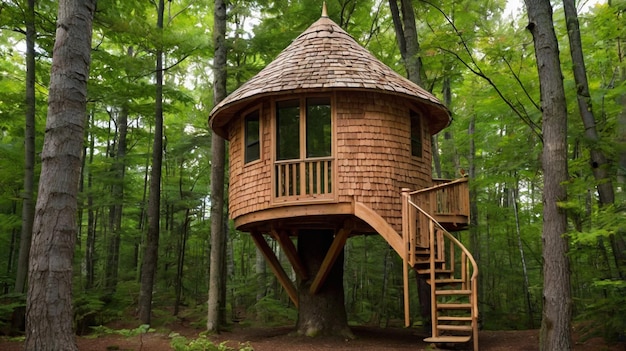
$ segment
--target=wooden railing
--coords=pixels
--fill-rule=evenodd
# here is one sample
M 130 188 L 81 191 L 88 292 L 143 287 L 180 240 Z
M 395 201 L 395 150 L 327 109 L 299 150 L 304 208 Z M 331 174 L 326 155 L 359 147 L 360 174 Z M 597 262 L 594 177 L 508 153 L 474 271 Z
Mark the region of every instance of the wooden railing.
M 448 230 L 454 230 L 465 229 L 469 221 L 470 210 L 469 205 L 469 193 L 468 178 L 461 178 L 456 180 L 434 179 L 432 187 L 411 192 L 411 200 L 434 217 L 440 223 Z
M 333 159 L 329 157 L 302 160 L 297 160 L 275 161 L 275 186 L 274 195 L 277 200 L 284 201 L 310 199 L 327 198 L 332 197 L 333 191 Z
M 444 225 L 449 223 L 463 225 L 469 223 L 469 199 L 468 178 L 462 178 L 450 181 L 438 179 L 434 180 L 434 186 L 416 191 L 403 190 L 403 196 L 418 207 L 426 212 L 436 220 Z M 404 240 L 409 240 L 408 250 L 414 250 L 417 248 L 428 248 L 429 244 L 429 230 L 426 218 L 420 218 L 423 217 L 416 208 L 411 208 L 407 203 L 403 208 L 403 233 L 407 233 Z M 415 257 L 414 252 L 408 252 L 409 257 Z
M 469 218 L 469 195 L 467 177 L 451 181 L 436 181 L 433 187 L 416 191 L 402 190 L 402 226 L 404 245 L 406 252 L 403 258 L 407 266 L 417 269 L 427 263 L 428 279 L 431 285 L 432 323 L 432 335 L 435 339 L 440 336 L 438 327 L 437 302 L 437 286 L 436 282 L 438 275 L 444 273 L 449 274 L 449 279 L 460 284 L 460 292 L 469 291 L 469 301 L 471 317 L 471 331 L 474 341 L 474 350 L 478 350 L 477 332 L 478 307 L 477 294 L 477 284 L 478 268 L 476 262 L 470 253 L 436 218 L 459 218 L 465 221 Z M 409 311 L 405 305 L 405 323 L 409 323 Z M 408 299 L 408 286 L 405 281 L 405 304 Z M 408 278 L 405 270 L 405 280 Z

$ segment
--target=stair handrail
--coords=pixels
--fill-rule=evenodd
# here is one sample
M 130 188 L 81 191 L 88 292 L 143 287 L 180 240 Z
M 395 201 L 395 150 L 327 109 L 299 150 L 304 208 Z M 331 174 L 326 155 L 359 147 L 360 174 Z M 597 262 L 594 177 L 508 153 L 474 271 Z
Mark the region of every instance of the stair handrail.
M 477 286 L 478 268 L 477 264 L 473 256 L 465 246 L 442 226 L 438 221 L 414 202 L 412 200 L 410 195 L 406 197 L 407 202 L 429 219 L 431 225 L 437 226 L 448 239 L 455 245 L 461 249 L 466 259 L 471 263 L 472 269 L 472 274 L 468 281 L 471 283 L 471 290 L 473 293 L 471 294 L 472 324 L 472 336 L 474 347 L 474 351 L 478 351 L 478 290 Z M 430 247 L 431 255 L 430 261 L 432 266 L 433 262 L 434 252 L 433 247 Z M 431 284 L 434 284 L 434 269 L 431 269 Z M 429 234 L 431 236 L 430 245 L 434 245 L 432 238 L 433 232 L 432 230 Z M 408 194 L 414 194 L 421 191 L 415 191 Z M 427 189 L 432 191 L 432 188 Z
M 420 207 L 409 198 L 408 203 L 410 204 L 423 214 L 439 228 L 444 234 L 448 238 L 457 246 L 463 251 L 472 265 L 473 273 L 470 280 L 476 279 L 478 274 L 478 269 L 477 264 L 475 260 L 467 248 L 457 239 L 450 233 L 434 218 L 428 213 Z
M 469 181 L 469 178 L 465 177 L 453 180 L 435 179 L 438 184 L 430 187 L 408 192 L 408 196 L 418 196 L 422 199 L 428 199 L 431 213 L 438 215 L 447 215 L 451 214 L 456 215 L 461 215 L 469 217 L 469 197 L 464 193 L 466 192 L 456 190 L 456 189 Z M 451 189 L 453 192 L 446 195 L 441 191 L 447 189 Z

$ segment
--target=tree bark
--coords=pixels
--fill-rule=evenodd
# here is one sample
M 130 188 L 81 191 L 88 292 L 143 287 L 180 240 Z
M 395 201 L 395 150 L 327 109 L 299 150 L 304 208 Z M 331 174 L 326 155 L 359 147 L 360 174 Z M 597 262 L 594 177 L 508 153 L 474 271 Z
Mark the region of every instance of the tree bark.
M 139 317 L 143 324 L 151 324 L 152 295 L 158 260 L 158 251 L 160 228 L 160 190 L 162 170 L 163 144 L 163 55 L 161 47 L 156 51 L 156 89 L 155 112 L 155 126 L 152 156 L 152 164 L 150 182 L 150 189 L 148 203 L 148 226 L 145 251 L 141 268 L 141 284 L 139 300 Z M 163 27 L 164 7 L 164 0 L 159 0 L 158 5 L 157 31 L 162 32 Z
M 26 61 L 25 122 L 24 151 L 25 155 L 23 189 L 22 192 L 22 222 L 19 252 L 15 285 L 15 293 L 25 293 L 28 268 L 29 254 L 33 227 L 34 211 L 34 203 L 33 199 L 34 191 L 35 140 L 35 85 L 36 81 L 35 70 L 35 42 L 36 38 L 35 17 L 35 0 L 28 0 L 25 22 L 26 26 Z
M 405 64 L 405 68 L 407 71 L 407 78 L 418 85 L 422 87 L 422 66 L 419 54 L 420 50 L 416 27 L 414 9 L 411 0 L 400 0 L 400 10 L 398 10 L 397 0 L 389 0 L 389 3 L 397 39 L 398 41 L 401 55 Z
M 565 210 L 559 207 L 559 202 L 566 201 L 567 193 L 563 184 L 568 180 L 567 147 L 567 108 L 560 64 L 558 43 L 554 30 L 550 0 L 525 0 L 529 22 L 528 27 L 533 37 L 540 84 L 542 113 L 543 122 L 542 127 L 543 141 L 542 162 L 544 182 L 543 197 L 543 255 L 544 265 L 543 310 L 540 337 L 540 350 L 570 350 L 572 345 L 571 340 L 571 318 L 572 308 L 570 286 L 570 273 L 568 257 L 568 241 L 566 237 L 567 219 Z
M 27 324 L 25 350 L 77 350 L 73 329 L 72 296 L 72 265 L 77 228 L 76 218 L 78 203 L 77 199 L 83 146 L 84 126 L 86 118 L 87 82 L 89 76 L 92 24 L 96 0 L 61 0 L 59 3 L 56 36 L 52 60 L 46 129 L 42 157 L 42 166 L 30 253 L 28 289 L 26 312 Z
M 615 204 L 615 194 L 612 180 L 609 174 L 609 162 L 601 147 L 601 140 L 597 128 L 588 83 L 576 6 L 574 0 L 563 0 L 564 12 L 568 31 L 568 35 L 573 66 L 573 72 L 577 90 L 577 101 L 584 128 L 584 133 L 590 153 L 592 172 L 596 181 L 600 207 Z M 612 250 L 619 275 L 622 279 L 626 278 L 626 245 L 622 231 L 617 231 L 610 239 Z
M 208 306 L 207 319 L 207 331 L 212 332 L 219 332 L 220 324 L 224 317 L 225 303 L 222 297 L 225 296 L 225 286 L 222 274 L 225 262 L 224 248 L 225 242 L 225 233 L 223 229 L 224 199 L 225 146 L 225 140 L 212 131 L 211 150 L 211 239 Z M 226 97 L 226 66 L 227 50 L 225 41 L 226 35 L 226 5 L 224 0 L 215 0 L 214 9 L 214 28 L 213 32 L 214 52 L 213 72 L 214 78 L 214 106 Z
M 257 288 L 256 291 L 256 302 L 258 302 L 262 299 L 267 295 L 267 274 L 266 263 L 262 253 L 258 248 L 255 248 L 255 268 Z
M 122 107 L 120 112 L 118 113 L 116 126 L 117 126 L 116 150 L 112 168 L 112 173 L 115 179 L 111 187 L 111 197 L 115 202 L 109 206 L 109 223 L 110 233 L 107 254 L 107 261 L 105 267 L 105 292 L 109 294 L 115 293 L 118 279 L 119 259 L 119 253 L 121 241 L 122 217 L 124 190 L 125 162 L 127 143 L 127 127 L 128 113 L 126 108 Z
M 306 271 L 310 273 L 309 279 L 298 281 L 298 296 L 299 304 L 296 330 L 299 335 L 313 336 L 328 335 L 337 335 L 349 338 L 355 338 L 348 326 L 344 301 L 343 274 L 344 255 L 343 248 L 331 269 L 324 284 L 318 293 L 314 294 L 310 293 L 310 287 L 334 239 L 334 232 L 330 230 L 299 230 L 298 237 L 298 252 Z
M 94 208 L 93 181 L 93 175 L 90 169 L 87 178 L 87 233 L 85 253 L 85 267 L 86 271 L 85 290 L 90 290 L 93 288 L 95 279 L 96 253 L 96 216 Z M 94 153 L 95 151 L 95 136 L 91 135 L 89 138 L 89 165 L 93 164 Z M 90 123 L 93 123 L 93 116 L 92 118 Z

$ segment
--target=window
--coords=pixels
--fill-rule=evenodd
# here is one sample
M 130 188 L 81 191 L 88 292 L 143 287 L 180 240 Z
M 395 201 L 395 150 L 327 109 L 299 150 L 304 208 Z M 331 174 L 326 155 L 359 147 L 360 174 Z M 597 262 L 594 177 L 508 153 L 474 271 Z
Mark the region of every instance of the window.
M 276 118 L 277 124 L 277 142 L 276 147 L 277 155 L 277 160 L 297 159 L 300 155 L 300 108 L 298 100 L 286 100 L 277 103 L 277 114 Z
M 332 134 L 330 97 L 315 97 L 317 98 L 297 99 L 280 101 L 276 103 L 276 132 L 277 136 L 276 151 L 276 159 L 281 160 L 300 159 L 331 156 L 331 145 Z M 303 127 L 306 139 L 302 146 L 300 138 L 301 129 Z M 301 111 L 306 111 L 303 116 Z
M 410 113 L 411 137 L 410 135 L 411 141 L 411 152 L 412 156 L 422 158 L 422 136 L 421 119 L 419 114 L 411 110 Z
M 307 158 L 316 157 L 324 157 L 331 156 L 331 119 L 330 98 L 309 98 L 306 102 L 307 106 L 306 127 L 306 138 Z
M 333 189 L 332 130 L 331 97 L 305 97 L 293 99 L 277 101 L 275 106 L 276 136 L 275 148 L 276 148 L 274 171 L 274 197 L 280 201 L 298 201 L 304 199 L 333 199 Z
M 260 159 L 260 129 L 259 114 L 259 110 L 255 110 L 245 116 L 245 164 Z

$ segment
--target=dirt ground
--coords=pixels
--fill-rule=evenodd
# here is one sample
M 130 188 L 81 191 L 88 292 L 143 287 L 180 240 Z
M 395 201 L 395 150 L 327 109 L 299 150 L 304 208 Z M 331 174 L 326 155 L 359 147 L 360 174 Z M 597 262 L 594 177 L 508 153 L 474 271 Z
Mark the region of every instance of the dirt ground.
M 356 337 L 353 341 L 328 337 L 314 338 L 291 336 L 292 327 L 244 328 L 238 327 L 210 338 L 217 344 L 226 341 L 231 347 L 242 343 L 248 343 L 256 351 L 275 351 L 279 350 L 310 351 L 332 350 L 337 351 L 379 351 L 402 350 L 442 350 L 421 341 L 427 334 L 416 329 L 394 328 L 381 328 L 359 326 L 351 328 Z M 169 345 L 171 340 L 167 333 L 151 332 L 141 336 L 127 337 L 119 335 L 107 335 L 96 337 L 77 337 L 77 343 L 80 351 L 169 351 L 174 349 Z M 528 330 L 526 331 L 481 331 L 479 336 L 480 350 L 485 351 L 531 351 L 538 350 L 538 330 Z M 576 340 L 573 351 L 626 351 L 626 343 L 607 345 L 602 339 L 593 339 L 583 342 Z M 0 351 L 23 351 L 23 342 L 10 341 L 6 338 L 0 338 Z M 201 330 L 181 326 L 174 331 L 189 338 L 197 337 Z

